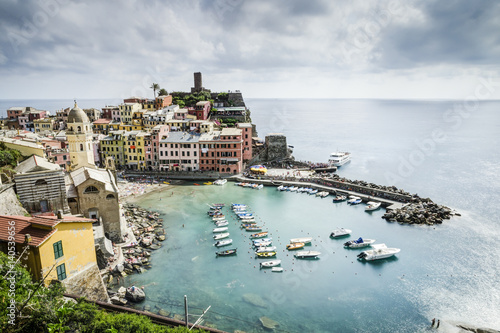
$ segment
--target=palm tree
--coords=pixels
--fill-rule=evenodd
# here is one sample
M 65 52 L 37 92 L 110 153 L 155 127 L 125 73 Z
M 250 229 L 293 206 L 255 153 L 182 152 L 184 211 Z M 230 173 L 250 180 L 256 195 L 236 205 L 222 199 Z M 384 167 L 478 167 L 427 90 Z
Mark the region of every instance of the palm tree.
M 152 83 L 151 87 L 149 88 L 153 89 L 154 93 L 154 98 L 156 98 L 156 90 L 159 90 L 160 88 L 159 84 L 155 83 Z
M 162 87 L 159 91 L 158 96 L 167 96 L 168 94 L 168 92 L 163 88 Z

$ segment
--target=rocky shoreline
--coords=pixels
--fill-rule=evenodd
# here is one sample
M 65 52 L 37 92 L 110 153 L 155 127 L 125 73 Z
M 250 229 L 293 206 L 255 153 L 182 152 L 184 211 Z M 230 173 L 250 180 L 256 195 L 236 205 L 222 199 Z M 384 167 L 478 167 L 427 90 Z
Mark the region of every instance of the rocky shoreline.
M 436 204 L 429 199 L 422 199 L 418 198 L 414 202 L 407 204 L 401 208 L 388 211 L 381 217 L 389 222 L 397 222 L 401 224 L 407 223 L 410 224 L 428 224 L 426 225 L 442 224 L 445 219 L 449 219 L 453 216 L 460 216 L 460 214 L 453 211 L 448 207 Z

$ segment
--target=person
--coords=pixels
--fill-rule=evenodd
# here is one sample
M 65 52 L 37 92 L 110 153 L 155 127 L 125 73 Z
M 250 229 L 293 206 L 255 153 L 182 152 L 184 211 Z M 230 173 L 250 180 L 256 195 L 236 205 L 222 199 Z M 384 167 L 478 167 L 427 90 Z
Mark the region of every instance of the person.
M 431 327 L 434 327 L 435 322 L 435 318 L 433 318 L 431 322 Z
M 439 328 L 440 324 L 440 320 L 438 320 L 437 323 L 436 328 Z

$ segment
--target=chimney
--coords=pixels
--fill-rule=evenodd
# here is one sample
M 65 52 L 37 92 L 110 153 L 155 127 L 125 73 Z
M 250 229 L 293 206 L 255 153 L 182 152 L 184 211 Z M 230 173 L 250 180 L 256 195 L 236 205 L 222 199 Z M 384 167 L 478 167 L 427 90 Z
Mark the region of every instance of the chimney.
M 58 210 L 57 213 L 57 217 L 58 219 L 62 219 L 63 211 L 62 210 Z

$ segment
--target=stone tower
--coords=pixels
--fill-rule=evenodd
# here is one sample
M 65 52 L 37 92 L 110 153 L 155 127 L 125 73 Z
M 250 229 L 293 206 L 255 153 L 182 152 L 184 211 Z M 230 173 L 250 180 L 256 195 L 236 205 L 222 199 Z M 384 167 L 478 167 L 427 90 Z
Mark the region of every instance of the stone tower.
M 73 109 L 71 109 L 68 115 L 67 127 L 66 134 L 68 142 L 70 155 L 70 170 L 74 170 L 83 167 L 88 167 L 95 168 L 94 153 L 92 143 L 92 133 L 91 123 L 86 114 L 82 109 L 78 107 L 76 101 Z
M 205 91 L 210 92 L 210 90 L 209 89 L 205 89 L 202 84 L 202 73 L 200 72 L 195 72 L 194 75 L 194 87 L 191 88 L 191 93 L 195 93 Z

